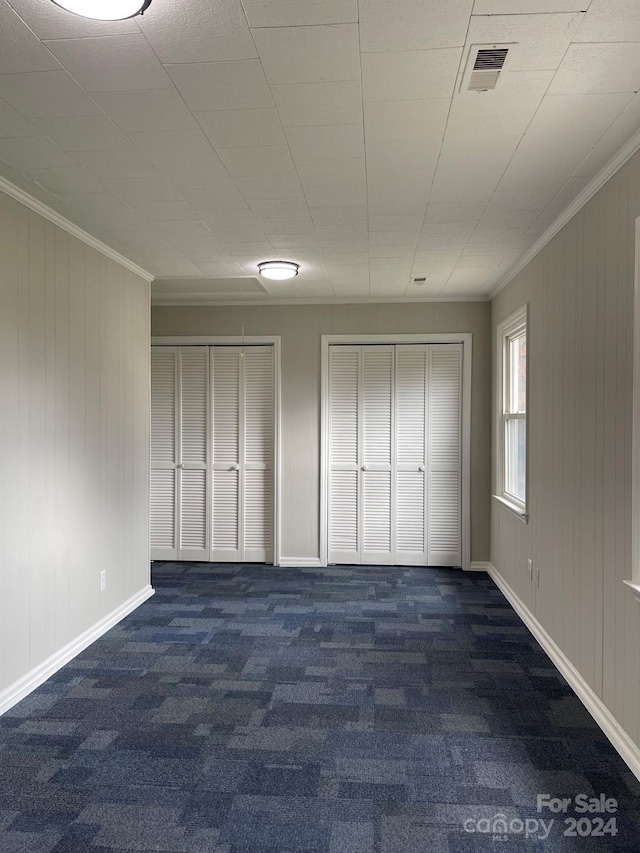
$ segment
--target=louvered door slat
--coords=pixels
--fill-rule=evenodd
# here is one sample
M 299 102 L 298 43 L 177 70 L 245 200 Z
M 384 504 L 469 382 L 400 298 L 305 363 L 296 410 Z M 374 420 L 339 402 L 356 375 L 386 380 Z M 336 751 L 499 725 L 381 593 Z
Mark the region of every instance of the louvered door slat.
M 181 463 L 199 463 L 204 466 L 207 460 L 207 419 L 208 397 L 208 347 L 185 347 L 180 350 L 181 432 Z
M 330 512 L 330 562 L 347 563 L 356 562 L 358 555 L 358 502 L 357 487 L 358 475 L 357 471 L 334 470 L 330 475 L 330 493 L 331 497 Z
M 412 558 L 416 558 L 420 564 L 424 564 L 425 546 L 425 483 L 424 472 L 399 471 L 397 477 L 398 504 L 397 515 L 397 548 L 399 555 L 396 562 L 412 562 Z
M 426 346 L 401 345 L 397 347 L 397 374 L 396 378 L 397 396 L 397 458 L 399 463 L 415 466 L 425 463 L 425 436 L 426 424 L 425 420 L 426 402 L 426 362 L 427 350 Z
M 378 564 L 391 564 L 391 471 L 364 471 L 362 478 L 363 524 L 363 563 Z
M 392 500 L 391 477 L 393 409 L 393 376 L 394 346 L 363 346 L 362 351 L 362 405 L 361 502 L 361 519 L 362 535 L 361 562 L 368 564 L 392 564 Z
M 273 462 L 274 440 L 274 351 L 272 346 L 252 346 L 245 349 L 242 359 L 243 378 L 240 387 L 244 389 L 243 454 L 240 467 L 243 474 L 243 560 L 250 562 L 272 561 L 273 531 Z
M 426 532 L 426 475 L 427 375 L 428 345 L 398 345 L 396 349 L 396 465 L 395 495 L 396 501 L 396 536 L 395 563 L 405 565 L 425 565 L 427 561 Z
M 331 433 L 330 452 L 331 465 L 344 465 L 358 466 L 358 425 L 360 392 L 359 391 L 359 374 L 361 349 L 357 347 L 332 347 L 330 355 L 330 429 Z
M 156 470 L 152 469 L 150 477 L 150 525 L 151 559 L 176 559 L 175 528 L 175 470 Z M 173 552 L 173 556 L 167 556 L 168 552 Z
M 213 429 L 212 452 L 212 560 L 236 562 L 241 560 L 241 500 L 240 463 L 241 403 L 240 397 L 241 347 L 211 347 L 210 357 L 212 382 L 212 419 Z
M 196 561 L 208 560 L 210 555 L 207 518 L 208 508 L 207 460 L 209 387 L 208 347 L 180 347 L 178 352 L 179 396 L 178 402 L 180 451 L 178 479 L 179 523 L 179 548 L 178 559 Z
M 150 490 L 150 539 L 151 559 L 177 559 L 176 503 L 176 464 L 177 432 L 176 428 L 177 382 L 177 349 L 168 347 L 153 347 L 151 354 L 151 463 Z
M 428 507 L 428 559 L 430 565 L 461 566 L 461 430 L 462 350 L 461 345 L 435 345 L 431 347 L 429 366 L 428 471 L 427 501 Z
M 360 376 L 362 350 L 356 346 L 331 346 L 329 357 L 329 562 L 343 564 L 360 563 L 359 536 L 359 442 L 361 397 Z
M 176 460 L 176 370 L 177 354 L 174 348 L 153 347 L 151 361 L 151 455 L 152 465 L 159 463 L 174 465 Z
M 213 560 L 222 559 L 221 553 L 225 551 L 225 559 L 239 558 L 238 506 L 239 502 L 239 476 L 237 471 L 222 471 L 214 470 L 213 475 L 213 503 L 212 538 Z
M 180 551 L 179 560 L 203 560 L 208 559 L 207 526 L 207 495 L 206 470 L 186 470 L 181 470 L 180 541 Z

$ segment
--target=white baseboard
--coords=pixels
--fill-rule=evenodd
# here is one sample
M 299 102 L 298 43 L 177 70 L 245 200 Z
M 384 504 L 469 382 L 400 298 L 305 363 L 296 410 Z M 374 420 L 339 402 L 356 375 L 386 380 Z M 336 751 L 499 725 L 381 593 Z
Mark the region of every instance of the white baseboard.
M 279 567 L 284 568 L 318 568 L 322 566 L 319 558 L 301 557 L 282 557 L 280 560 Z
M 537 619 L 526 606 L 494 566 L 490 562 L 488 570 L 491 577 L 557 668 L 561 673 L 633 774 L 640 780 L 640 747 L 632 740 L 600 698 L 594 691 Z
M 113 611 L 41 663 L 0 693 L 0 716 L 27 696 L 50 677 L 154 594 L 153 589 L 149 584 Z
M 469 565 L 469 567 L 464 569 L 464 571 L 477 572 L 489 572 L 491 567 L 491 563 L 487 561 L 472 561 Z

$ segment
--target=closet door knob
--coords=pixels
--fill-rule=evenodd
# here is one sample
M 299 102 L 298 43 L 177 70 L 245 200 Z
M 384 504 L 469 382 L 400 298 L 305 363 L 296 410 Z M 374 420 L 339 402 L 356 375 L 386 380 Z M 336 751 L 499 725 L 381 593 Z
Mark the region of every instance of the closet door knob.
M 423 472 L 425 471 L 425 466 L 423 465 L 419 465 L 418 467 L 418 471 Z
M 230 470 L 237 471 L 239 471 L 239 464 L 236 463 L 232 465 Z
M 179 470 L 183 470 L 184 468 L 184 464 L 182 463 L 178 463 L 176 466 L 177 469 Z

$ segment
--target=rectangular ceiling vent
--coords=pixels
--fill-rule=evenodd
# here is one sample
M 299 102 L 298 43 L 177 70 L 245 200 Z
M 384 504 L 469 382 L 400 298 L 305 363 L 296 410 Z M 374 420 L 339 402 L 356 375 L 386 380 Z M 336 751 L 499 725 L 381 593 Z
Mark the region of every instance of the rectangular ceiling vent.
M 494 45 L 472 45 L 469 52 L 467 64 L 461 87 L 461 91 L 481 93 L 495 90 L 501 82 L 511 57 L 513 44 L 496 44 Z

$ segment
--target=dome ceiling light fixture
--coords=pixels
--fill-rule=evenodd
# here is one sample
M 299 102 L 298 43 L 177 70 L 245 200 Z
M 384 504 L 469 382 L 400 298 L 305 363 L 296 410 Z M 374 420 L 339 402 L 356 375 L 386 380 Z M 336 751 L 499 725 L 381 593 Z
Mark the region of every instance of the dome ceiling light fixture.
M 121 20 L 134 17 L 143 14 L 150 4 L 152 0 L 51 0 L 54 4 L 72 13 L 85 18 L 107 21 Z
M 258 264 L 258 268 L 260 275 L 273 280 L 284 280 L 292 278 L 298 275 L 299 269 L 299 264 L 289 261 L 275 260 L 263 262 Z

